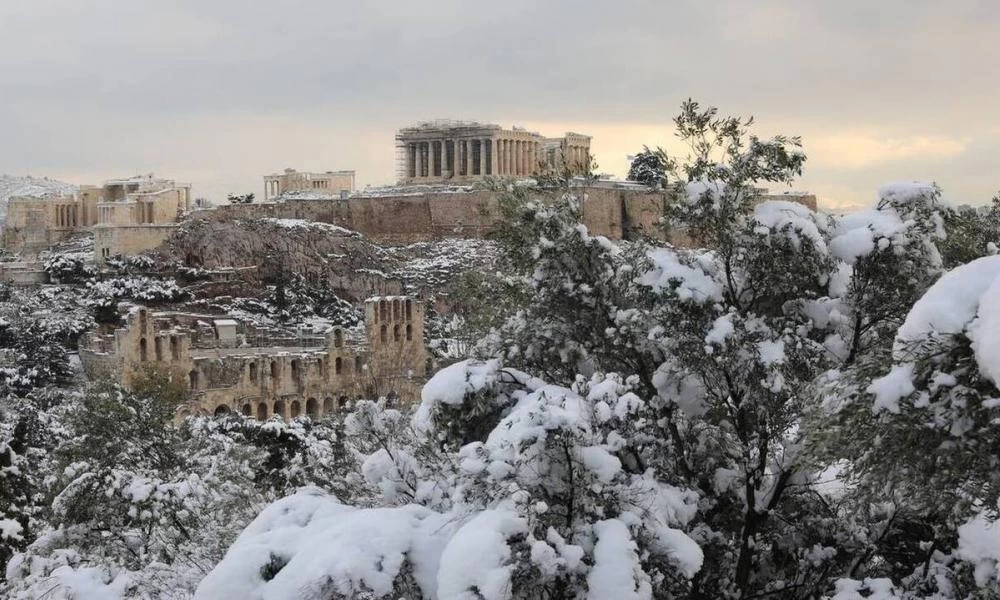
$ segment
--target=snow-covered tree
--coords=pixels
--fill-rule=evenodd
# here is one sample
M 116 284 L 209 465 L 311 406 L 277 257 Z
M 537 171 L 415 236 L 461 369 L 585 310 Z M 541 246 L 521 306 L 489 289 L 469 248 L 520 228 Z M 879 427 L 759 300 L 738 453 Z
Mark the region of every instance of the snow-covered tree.
M 856 575 L 888 577 L 911 590 L 948 594 L 958 597 L 984 586 L 1000 594 L 1000 582 L 994 569 L 1000 556 L 1000 543 L 987 543 L 995 534 L 994 521 L 1000 498 L 998 417 L 1000 413 L 1000 348 L 996 341 L 1000 333 L 1000 256 L 980 258 L 947 272 L 912 306 L 893 339 L 890 362 L 863 363 L 832 378 L 822 422 L 827 451 L 843 461 L 843 477 L 853 485 L 860 502 L 882 499 L 880 535 L 869 544 L 869 551 L 886 559 L 857 569 Z
M 667 182 L 667 163 L 668 159 L 665 152 L 660 149 L 653 150 L 644 146 L 643 150 L 632 158 L 627 176 L 628 180 L 658 188 L 664 186 Z

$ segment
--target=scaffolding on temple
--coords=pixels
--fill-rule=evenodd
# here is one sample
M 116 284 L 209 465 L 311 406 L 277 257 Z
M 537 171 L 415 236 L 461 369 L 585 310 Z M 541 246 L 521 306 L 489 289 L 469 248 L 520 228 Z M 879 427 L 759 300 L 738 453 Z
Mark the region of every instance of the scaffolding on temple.
M 411 173 L 415 172 L 414 155 L 408 152 L 409 138 L 422 133 L 441 131 L 448 131 L 450 137 L 462 137 L 486 129 L 502 129 L 499 125 L 475 121 L 467 121 L 451 119 L 436 119 L 419 122 L 414 125 L 397 130 L 395 137 L 395 172 L 397 181 L 404 181 L 411 177 Z

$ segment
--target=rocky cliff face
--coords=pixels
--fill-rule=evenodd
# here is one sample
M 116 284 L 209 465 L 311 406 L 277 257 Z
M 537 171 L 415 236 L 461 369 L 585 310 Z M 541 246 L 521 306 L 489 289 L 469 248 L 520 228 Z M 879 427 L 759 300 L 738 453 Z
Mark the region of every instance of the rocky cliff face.
M 330 224 L 294 219 L 263 219 L 222 221 L 192 220 L 184 222 L 176 233 L 157 251 L 157 262 L 218 273 L 232 269 L 232 278 L 254 285 L 272 282 L 284 275 L 298 274 L 314 282 L 325 281 L 345 299 L 356 301 L 372 295 L 414 293 L 423 296 L 432 296 L 460 272 L 487 267 L 493 263 L 496 250 L 490 241 L 471 239 L 454 239 L 390 246 L 376 244 L 355 232 Z

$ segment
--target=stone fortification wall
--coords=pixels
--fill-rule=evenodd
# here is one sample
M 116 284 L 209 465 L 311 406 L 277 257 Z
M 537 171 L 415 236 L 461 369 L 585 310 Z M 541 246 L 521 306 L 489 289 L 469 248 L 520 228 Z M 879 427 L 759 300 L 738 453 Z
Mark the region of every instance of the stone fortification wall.
M 191 213 L 192 218 L 219 221 L 268 218 L 302 219 L 338 225 L 361 233 L 374 241 L 392 243 L 407 243 L 453 237 L 481 238 L 500 220 L 499 192 L 484 190 L 466 192 L 428 193 L 335 199 L 290 200 L 285 202 L 228 205 Z M 663 199 L 661 195 L 643 190 L 606 188 L 579 188 L 583 196 L 583 222 L 593 233 L 617 239 L 643 233 L 656 236 L 655 224 L 660 215 Z

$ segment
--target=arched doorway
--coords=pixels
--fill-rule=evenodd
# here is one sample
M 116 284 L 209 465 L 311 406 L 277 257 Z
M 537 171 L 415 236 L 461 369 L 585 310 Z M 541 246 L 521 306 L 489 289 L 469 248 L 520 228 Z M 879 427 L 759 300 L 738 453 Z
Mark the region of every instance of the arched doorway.
M 140 355 L 140 361 L 145 363 L 148 359 L 148 354 L 147 341 L 145 337 L 140 339 L 139 347 Z
M 223 405 L 219 405 L 214 411 L 214 415 L 216 417 L 229 415 L 231 411 L 227 406 Z
M 267 420 L 268 416 L 268 408 L 266 402 L 260 402 L 257 407 L 257 413 L 256 418 L 261 421 Z
M 199 389 L 199 374 L 197 369 L 192 369 L 189 373 L 189 379 L 190 389 L 195 390 Z
M 299 400 L 293 400 L 290 405 L 290 418 L 294 419 L 300 416 L 301 412 L 301 406 Z
M 248 417 L 252 416 L 252 408 L 251 404 L 248 403 L 243 405 L 242 410 L 242 414 Z
M 312 419 L 316 419 L 318 416 L 318 409 L 319 409 L 317 400 L 314 398 L 308 398 L 306 402 L 306 415 Z
M 333 412 L 333 399 L 330 397 L 326 397 L 323 402 L 323 414 L 325 415 L 329 414 Z
M 284 418 L 285 414 L 285 406 L 284 401 L 280 400 L 275 400 L 273 404 L 273 409 L 272 414 L 279 416 Z

